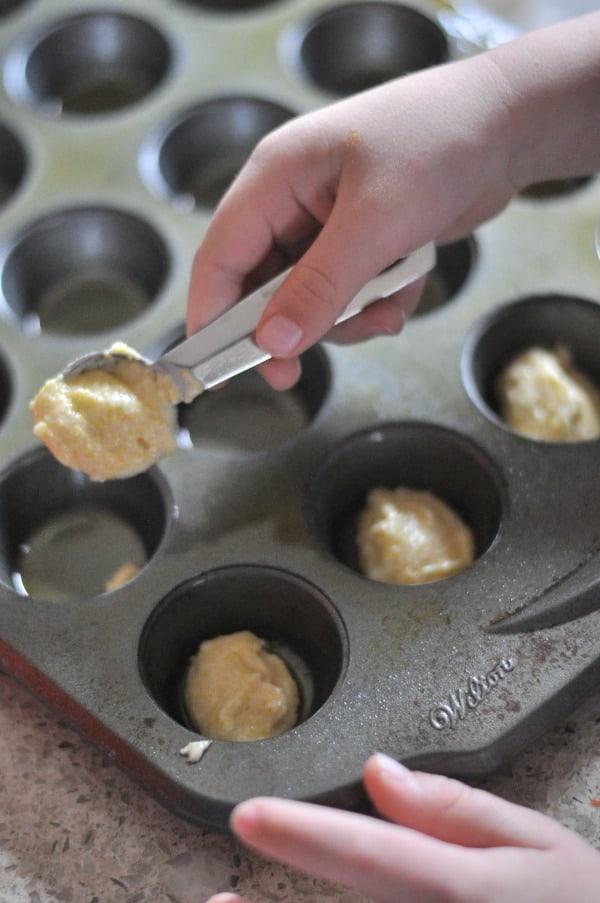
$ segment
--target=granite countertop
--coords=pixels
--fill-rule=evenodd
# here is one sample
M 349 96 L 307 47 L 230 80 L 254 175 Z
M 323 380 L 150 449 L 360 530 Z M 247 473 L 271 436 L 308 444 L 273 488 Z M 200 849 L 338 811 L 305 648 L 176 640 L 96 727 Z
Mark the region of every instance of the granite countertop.
M 189 824 L 168 813 L 111 761 L 6 674 L 0 674 L 0 897 L 4 903 L 49 903 L 56 900 L 65 903 L 198 903 L 217 890 L 235 889 L 259 901 L 331 901 L 335 903 L 368 903 L 364 897 L 254 857 L 229 837 Z M 481 782 L 486 789 L 550 815 L 577 832 L 600 850 L 600 808 L 593 803 L 600 797 L 600 687 L 569 716 L 511 762 L 510 768 Z M 487 7 L 523 29 L 598 7 L 594 0 L 488 0 Z

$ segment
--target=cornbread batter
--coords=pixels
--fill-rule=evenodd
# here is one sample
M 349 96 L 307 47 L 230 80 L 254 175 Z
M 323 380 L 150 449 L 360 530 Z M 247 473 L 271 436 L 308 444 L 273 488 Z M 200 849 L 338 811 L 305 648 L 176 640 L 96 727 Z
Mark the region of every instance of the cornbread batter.
M 184 696 L 188 715 L 200 732 L 209 739 L 247 741 L 274 737 L 291 728 L 296 723 L 298 707 L 298 688 L 282 658 L 265 650 L 263 641 L 249 631 L 241 631 L 204 641 L 191 661 L 185 685 Z
M 534 439 L 562 442 L 589 440 L 600 436 L 600 389 L 572 365 L 569 353 L 563 346 L 552 352 L 538 347 L 532 347 L 516 357 L 499 376 L 497 387 L 502 417 L 513 430 Z
M 126 562 L 119 567 L 109 579 L 105 582 L 104 589 L 108 592 L 119 588 L 127 583 L 135 577 L 139 571 L 139 567 L 132 562 Z
M 472 532 L 450 508 L 432 493 L 402 487 L 394 489 L 375 488 L 369 493 L 366 505 L 359 517 L 357 540 L 361 569 L 370 579 L 395 584 L 420 584 L 436 581 L 450 576 L 469 566 L 474 559 L 474 541 Z
M 46 444 L 54 456 L 66 466 L 84 472 L 96 481 L 132 476 L 145 470 L 161 457 L 176 449 L 175 404 L 182 399 L 173 381 L 165 373 L 146 367 L 135 352 L 122 344 L 116 344 L 109 351 L 126 357 L 119 359 L 110 370 L 98 369 L 86 371 L 69 377 L 58 376 L 47 381 L 31 403 L 35 423 L 34 434 Z

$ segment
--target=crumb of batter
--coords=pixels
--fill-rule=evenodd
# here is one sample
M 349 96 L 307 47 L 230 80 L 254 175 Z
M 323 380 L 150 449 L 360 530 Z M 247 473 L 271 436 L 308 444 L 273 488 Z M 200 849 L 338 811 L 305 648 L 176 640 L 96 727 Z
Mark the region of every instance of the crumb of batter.
M 212 740 L 196 740 L 188 743 L 182 748 L 180 750 L 180 754 L 186 757 L 188 763 L 195 764 L 200 761 L 212 743 Z
M 132 562 L 124 562 L 104 584 L 104 591 L 109 592 L 115 590 L 126 584 L 136 576 L 139 571 L 139 566 Z
M 264 641 L 248 630 L 244 630 L 204 641 L 190 664 L 185 684 L 184 695 L 187 712 L 192 722 L 205 737 L 218 740 L 249 741 L 274 737 L 293 727 L 296 722 L 298 707 L 298 688 L 285 663 L 279 656 L 266 650 Z
M 360 566 L 365 575 L 376 581 L 398 584 L 419 584 L 437 581 L 457 573 L 470 565 L 474 558 L 474 538 L 472 532 L 454 512 L 436 496 L 430 492 L 401 487 L 395 489 L 375 488 L 369 493 L 366 505 L 359 515 L 357 538 Z
M 559 345 L 552 351 L 539 347 L 531 347 L 514 358 L 500 375 L 497 381 L 497 391 L 501 406 L 501 415 L 509 427 L 516 432 L 533 439 L 559 442 L 583 441 L 598 438 L 600 434 L 600 388 L 572 364 L 570 352 L 564 347 Z
M 84 472 L 94 481 L 128 477 L 146 470 L 160 458 L 173 452 L 177 447 L 175 406 L 180 400 L 180 394 L 172 379 L 164 372 L 149 368 L 135 351 L 118 342 L 108 352 L 126 356 L 118 360 L 112 370 L 94 369 L 68 377 L 58 376 L 47 381 L 30 404 L 34 419 L 34 433 L 65 466 Z

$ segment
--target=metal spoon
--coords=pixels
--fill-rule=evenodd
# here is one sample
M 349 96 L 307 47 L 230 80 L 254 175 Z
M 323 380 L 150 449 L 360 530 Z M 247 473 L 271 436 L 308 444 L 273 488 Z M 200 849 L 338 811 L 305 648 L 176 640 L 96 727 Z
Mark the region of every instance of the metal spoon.
M 65 380 L 90 370 L 112 370 L 122 361 L 126 360 L 166 372 L 178 388 L 182 401 L 189 402 L 202 392 L 269 359 L 270 355 L 259 348 L 252 336 L 269 300 L 291 271 L 286 270 L 235 305 L 196 334 L 173 347 L 154 362 L 115 350 L 88 353 L 68 364 L 61 374 Z M 432 269 L 436 260 L 435 245 L 431 242 L 390 266 L 368 282 L 350 302 L 337 320 L 336 325 L 357 314 L 371 303 L 388 296 L 412 283 Z

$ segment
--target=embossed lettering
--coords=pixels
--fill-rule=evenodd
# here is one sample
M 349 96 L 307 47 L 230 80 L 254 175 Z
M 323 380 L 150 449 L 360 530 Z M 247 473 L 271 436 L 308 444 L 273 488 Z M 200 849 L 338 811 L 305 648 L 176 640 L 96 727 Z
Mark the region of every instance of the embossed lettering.
M 483 675 L 472 675 L 467 678 L 466 686 L 452 691 L 448 694 L 447 701 L 440 702 L 430 710 L 429 719 L 432 726 L 437 730 L 443 730 L 448 727 L 455 728 L 458 723 L 464 719 L 468 711 L 476 709 L 483 699 L 504 680 L 505 676 L 514 670 L 516 661 L 511 657 L 501 659 L 490 671 Z

